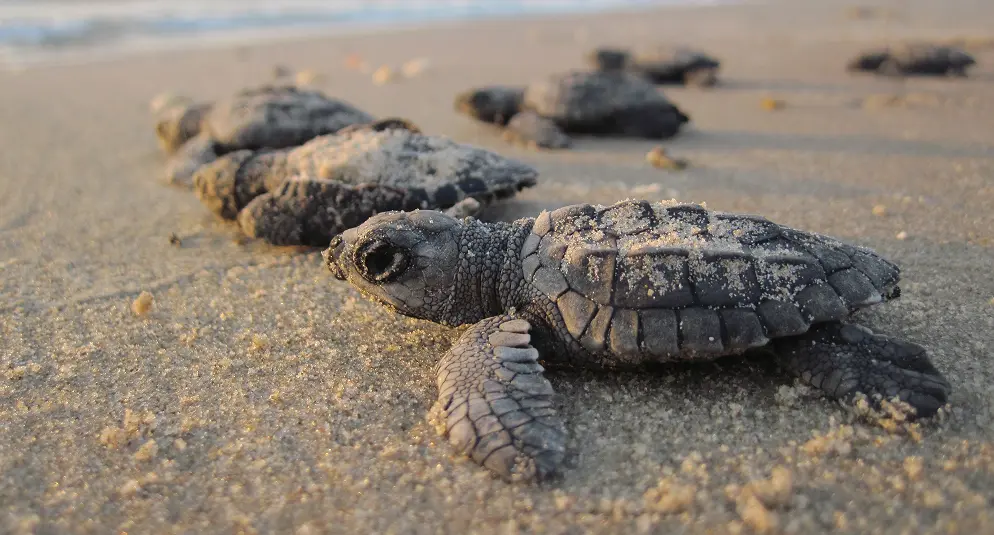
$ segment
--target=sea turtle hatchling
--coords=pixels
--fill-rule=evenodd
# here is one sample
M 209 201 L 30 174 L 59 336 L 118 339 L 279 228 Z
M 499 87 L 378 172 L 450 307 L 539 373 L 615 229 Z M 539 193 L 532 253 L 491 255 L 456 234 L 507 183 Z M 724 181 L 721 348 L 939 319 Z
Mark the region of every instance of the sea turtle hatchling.
M 923 43 L 909 43 L 901 45 L 866 52 L 851 61 L 847 66 L 847 70 L 870 72 L 891 76 L 909 76 L 914 75 L 937 76 L 966 76 L 966 71 L 977 62 L 969 53 L 955 47 L 934 45 Z
M 455 109 L 480 121 L 496 124 L 505 128 L 506 136 L 521 142 L 531 143 L 544 148 L 567 148 L 570 144 L 568 134 L 581 134 L 662 139 L 674 136 L 690 118 L 664 97 L 654 85 L 639 76 L 620 71 L 600 72 L 572 71 L 551 76 L 524 87 L 490 86 L 472 89 L 459 94 L 455 100 Z
M 359 224 L 372 215 L 384 211 L 424 208 L 447 209 L 454 215 L 472 215 L 487 203 L 513 195 L 521 189 L 535 185 L 538 172 L 527 164 L 506 158 L 490 151 L 456 143 L 449 138 L 424 134 L 414 125 L 403 119 L 389 118 L 362 125 L 352 125 L 332 134 L 317 137 L 293 149 L 238 150 L 201 167 L 194 176 L 195 193 L 212 212 L 225 219 L 237 219 L 244 234 L 277 245 L 308 245 L 325 247 L 335 234 Z
M 785 369 L 830 397 L 849 400 L 859 392 L 871 400 L 900 398 L 924 417 L 935 413 L 946 401 L 950 387 L 919 345 L 879 335 L 847 320 L 855 310 L 898 297 L 899 268 L 868 249 L 843 243 L 829 237 L 784 227 L 760 217 L 714 212 L 694 203 L 626 201 L 609 206 L 578 204 L 512 222 L 485 223 L 471 218 L 459 220 L 434 211 L 380 214 L 334 238 L 323 256 L 334 277 L 350 282 L 365 295 L 402 314 L 452 326 L 472 324 L 437 364 L 438 401 L 433 410 L 454 446 L 505 479 L 534 478 L 551 474 L 564 456 L 565 432 L 539 359 L 546 364 L 611 368 L 658 362 L 709 360 L 765 346 Z
M 685 47 L 655 46 L 649 48 L 630 50 L 611 47 L 601 47 L 590 52 L 586 57 L 587 62 L 594 68 L 601 71 L 627 71 L 644 77 L 656 84 L 677 84 L 697 86 L 714 86 L 717 82 L 717 74 L 720 64 L 718 60 L 702 52 Z
M 342 101 L 330 98 L 317 91 L 298 88 L 294 86 L 261 86 L 240 91 L 230 97 L 210 103 L 198 103 L 183 97 L 156 97 L 151 106 L 156 119 L 156 135 L 163 150 L 171 156 L 165 176 L 170 183 L 189 186 L 196 169 L 222 155 L 239 149 L 285 148 L 299 145 L 317 136 L 336 132 L 349 125 L 372 122 L 375 117 Z

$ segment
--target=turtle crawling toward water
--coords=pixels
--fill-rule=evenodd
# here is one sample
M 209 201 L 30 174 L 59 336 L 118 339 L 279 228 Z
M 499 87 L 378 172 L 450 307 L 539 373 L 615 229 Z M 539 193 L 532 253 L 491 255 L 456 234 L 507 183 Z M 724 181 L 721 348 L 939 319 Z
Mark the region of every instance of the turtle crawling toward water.
M 656 46 L 651 48 L 631 50 L 609 47 L 598 48 L 587 54 L 587 62 L 594 68 L 601 71 L 625 71 L 642 76 L 656 84 L 673 84 L 708 87 L 717 84 L 717 73 L 721 62 L 705 53 L 684 47 Z
M 847 320 L 855 310 L 898 297 L 899 268 L 868 249 L 843 243 L 828 237 L 788 228 L 759 217 L 708 211 L 700 205 L 674 202 L 625 201 L 609 206 L 579 204 L 508 223 L 486 223 L 470 218 L 459 220 L 434 211 L 380 214 L 334 238 L 323 255 L 334 277 L 350 282 L 365 295 L 402 314 L 452 326 L 472 324 L 437 364 L 438 399 L 435 409 L 453 446 L 507 480 L 539 478 L 552 474 L 564 456 L 566 433 L 541 364 L 613 368 L 656 362 L 710 360 L 763 347 L 788 371 L 833 399 L 850 399 L 860 392 L 872 400 L 900 398 L 922 416 L 933 415 L 946 401 L 950 387 L 919 345 L 879 335 Z
M 898 46 L 865 52 L 847 64 L 847 70 L 870 72 L 890 76 L 910 76 L 914 75 L 937 76 L 966 76 L 966 71 L 977 62 L 969 53 L 955 47 L 934 45 L 922 43 L 911 43 Z
M 488 202 L 512 196 L 522 189 L 536 184 L 537 171 L 532 167 L 489 151 L 457 143 L 448 138 L 423 134 L 416 126 L 403 119 L 391 118 L 364 124 L 345 127 L 336 133 L 317 137 L 293 149 L 238 150 L 201 167 L 194 176 L 195 193 L 212 212 L 225 219 L 237 219 L 243 232 L 251 237 L 261 238 L 274 245 L 307 245 L 325 247 L 335 234 L 359 224 L 376 213 L 393 210 L 411 210 L 421 208 L 448 209 L 452 215 L 472 215 Z
M 572 143 L 568 134 L 577 134 L 664 139 L 676 135 L 684 124 L 689 123 L 689 117 L 666 99 L 652 83 L 636 75 L 621 71 L 599 72 L 572 71 L 564 74 L 554 75 L 525 87 L 491 86 L 473 89 L 457 95 L 454 106 L 457 110 L 478 120 L 505 127 L 505 136 L 515 141 L 532 144 L 545 148 L 567 148 Z
M 157 120 L 155 129 L 161 148 L 172 157 L 166 172 L 169 183 L 187 186 L 192 185 L 192 176 L 199 167 L 227 153 L 242 149 L 285 148 L 299 145 L 317 136 L 336 132 L 349 125 L 372 122 L 374 117 L 342 101 L 330 98 L 317 91 L 301 89 L 294 86 L 264 86 L 240 91 L 231 97 L 211 103 L 198 103 L 184 97 L 158 98 L 151 105 Z

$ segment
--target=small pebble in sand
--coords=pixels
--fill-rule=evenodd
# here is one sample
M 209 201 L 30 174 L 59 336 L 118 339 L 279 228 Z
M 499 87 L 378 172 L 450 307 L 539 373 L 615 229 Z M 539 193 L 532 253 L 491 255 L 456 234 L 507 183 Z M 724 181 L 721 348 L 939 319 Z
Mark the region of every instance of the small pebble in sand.
M 373 74 L 373 82 L 377 85 L 383 85 L 395 80 L 396 74 L 394 70 L 390 66 L 384 65 L 376 70 Z
M 904 470 L 909 479 L 913 481 L 916 481 L 920 479 L 924 471 L 924 465 L 923 458 L 919 456 L 909 456 L 904 459 L 903 464 Z
M 427 69 L 428 61 L 426 58 L 417 58 L 408 61 L 403 64 L 401 68 L 401 72 L 404 77 L 411 78 L 415 77 L 423 73 Z
M 769 533 L 776 530 L 779 522 L 776 514 L 768 510 L 758 498 L 751 493 L 736 503 L 736 510 L 744 523 L 750 527 L 756 533 Z
M 299 72 L 296 74 L 295 79 L 296 84 L 303 86 L 317 84 L 323 82 L 324 78 L 321 74 L 316 71 L 311 69 L 307 69 Z
M 129 480 L 120 487 L 118 491 L 120 495 L 124 497 L 128 497 L 132 496 L 138 492 L 141 488 L 140 484 L 137 480 L 131 479 L 133 480 Z
M 896 234 L 896 239 L 901 240 L 906 240 L 908 237 L 908 233 L 905 231 L 901 231 Z
M 176 233 L 170 233 L 170 234 L 168 238 L 170 244 L 173 245 L 177 246 L 181 246 L 182 244 L 181 240 Z
M 793 495 L 793 475 L 789 469 L 782 466 L 778 466 L 773 469 L 769 479 L 756 480 L 749 483 L 746 490 L 756 496 L 765 506 L 770 508 L 786 506 L 790 503 Z
M 882 204 L 873 205 L 872 212 L 873 215 L 881 217 L 887 215 L 887 207 Z
M 152 294 L 146 291 L 142 291 L 132 304 L 132 309 L 135 314 L 139 316 L 145 316 L 152 308 L 154 299 Z
M 760 103 L 762 109 L 766 111 L 776 111 L 785 108 L 786 104 L 784 100 L 768 97 L 762 99 Z
M 267 335 L 263 334 L 253 334 L 252 339 L 252 343 L 253 349 L 259 350 L 263 350 L 269 346 L 269 339 Z
M 688 166 L 688 162 L 683 159 L 673 158 L 669 156 L 664 147 L 658 146 L 650 150 L 646 155 L 646 160 L 652 165 L 657 168 L 671 170 L 679 170 L 684 169 Z
M 364 67 L 365 63 L 362 57 L 357 54 L 353 53 L 348 55 L 345 60 L 345 65 L 347 69 L 354 70 L 360 70 Z

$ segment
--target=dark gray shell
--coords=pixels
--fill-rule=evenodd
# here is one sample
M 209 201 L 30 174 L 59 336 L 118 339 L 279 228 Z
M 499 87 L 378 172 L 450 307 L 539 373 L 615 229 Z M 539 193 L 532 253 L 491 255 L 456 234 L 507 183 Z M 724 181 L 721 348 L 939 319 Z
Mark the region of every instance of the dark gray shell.
M 701 68 L 717 68 L 721 65 L 719 61 L 703 52 L 684 47 L 657 46 L 649 48 L 633 50 L 633 60 L 637 66 L 649 70 L 679 70 L 684 71 Z
M 855 310 L 897 295 L 898 268 L 868 249 L 847 245 L 827 237 L 788 228 L 759 217 L 712 212 L 699 205 L 664 202 L 626 201 L 610 206 L 575 205 L 539 215 L 522 249 L 524 278 L 555 303 L 569 334 L 589 350 L 610 353 L 624 359 L 712 358 L 767 344 L 770 339 L 804 333 L 814 323 L 842 320 Z
M 317 136 L 336 132 L 346 126 L 374 121 L 373 117 L 345 102 L 330 98 L 317 91 L 306 90 L 291 86 L 266 86 L 238 92 L 234 97 L 218 101 L 205 116 L 204 125 L 211 138 L 230 150 L 267 148 L 281 148 L 299 145 Z
M 357 129 L 341 134 L 318 137 L 290 151 L 287 155 L 285 173 L 304 177 L 319 178 L 353 185 L 374 184 L 416 193 L 424 197 L 422 208 L 447 207 L 467 197 L 507 196 L 526 186 L 534 185 L 538 172 L 531 166 L 487 150 L 458 143 L 447 137 L 428 135 L 406 129 L 369 130 Z
M 306 179 L 316 183 L 331 183 L 336 190 L 382 188 L 391 189 L 396 194 L 375 196 L 374 199 L 395 199 L 398 195 L 404 199 L 402 206 L 372 206 L 380 210 L 427 208 L 445 209 L 469 197 L 483 203 L 511 196 L 521 189 L 535 185 L 537 172 L 533 167 L 490 151 L 457 143 L 448 138 L 423 134 L 413 124 L 397 119 L 386 119 L 372 123 L 346 128 L 336 134 L 320 136 L 294 149 L 259 151 L 236 151 L 200 168 L 194 179 L 195 191 L 203 203 L 221 217 L 232 219 L 256 197 L 279 189 L 286 181 Z M 336 206 L 326 206 L 321 209 L 342 209 Z
M 599 48 L 588 54 L 588 61 L 596 68 L 603 71 L 624 70 L 647 77 L 655 83 L 685 83 L 689 74 L 701 70 L 717 70 L 721 64 L 718 60 L 702 52 L 685 47 L 654 46 L 630 50 L 607 48 Z
M 579 133 L 621 135 L 661 139 L 675 135 L 683 124 L 688 122 L 689 118 L 667 100 L 651 82 L 637 75 L 619 71 L 593 72 L 576 71 L 554 76 L 527 86 L 522 107 L 553 121 L 566 132 Z
M 930 45 L 926 43 L 910 43 L 892 47 L 865 52 L 849 63 L 849 70 L 875 71 L 890 74 L 908 74 L 943 75 L 952 72 L 962 73 L 977 62 L 969 53 L 955 47 Z
M 528 86 L 524 96 L 524 106 L 540 115 L 562 123 L 592 123 L 621 112 L 653 106 L 665 106 L 670 104 L 652 84 L 636 76 L 620 72 L 587 72 L 576 71 L 552 76 Z

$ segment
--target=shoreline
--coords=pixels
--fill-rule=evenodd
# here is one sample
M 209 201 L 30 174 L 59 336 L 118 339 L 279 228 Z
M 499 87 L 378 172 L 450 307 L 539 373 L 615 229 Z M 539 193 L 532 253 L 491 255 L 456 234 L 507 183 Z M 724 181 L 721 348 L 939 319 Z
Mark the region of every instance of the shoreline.
M 350 36 L 442 28 L 489 21 L 500 22 L 583 16 L 658 10 L 662 9 L 714 7 L 757 0 L 596 0 L 589 5 L 523 4 L 485 6 L 453 13 L 440 11 L 446 5 L 429 5 L 423 10 L 371 12 L 365 15 L 334 11 L 324 15 L 315 13 L 310 21 L 302 14 L 284 16 L 276 22 L 261 16 L 227 15 L 233 19 L 226 25 L 223 18 L 216 21 L 189 19 L 184 23 L 162 21 L 156 24 L 155 17 L 141 24 L 137 21 L 128 24 L 83 18 L 75 24 L 63 23 L 67 28 L 61 31 L 28 25 L 23 28 L 8 28 L 7 40 L 0 25 L 0 57 L 6 70 L 20 70 L 37 67 L 99 62 L 142 54 L 210 49 L 331 38 L 346 38 Z M 42 40 L 37 43 L 17 43 L 18 33 Z M 212 25 L 229 27 L 211 30 Z M 54 40 L 55 44 L 46 44 L 45 40 Z

